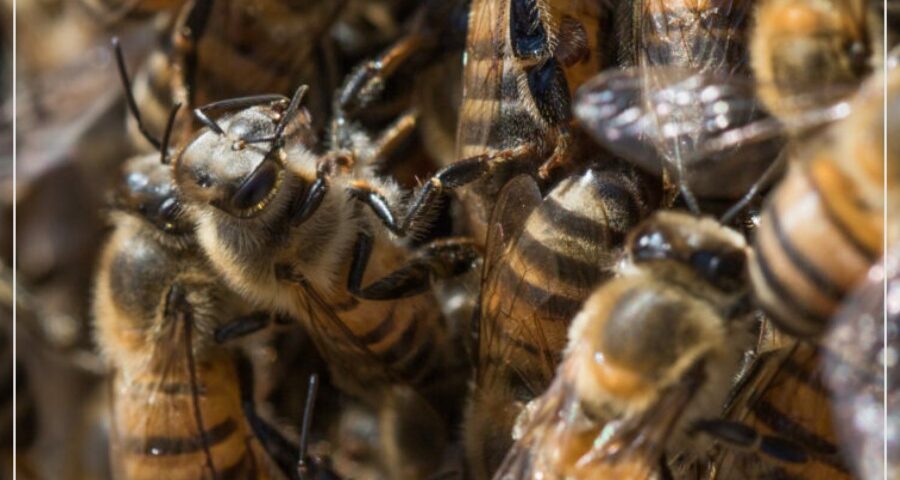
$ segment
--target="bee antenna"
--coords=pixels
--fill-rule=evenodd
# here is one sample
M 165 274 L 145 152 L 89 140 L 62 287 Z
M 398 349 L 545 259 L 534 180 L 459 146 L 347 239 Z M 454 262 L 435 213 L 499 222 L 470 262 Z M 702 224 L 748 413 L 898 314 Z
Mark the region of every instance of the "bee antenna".
M 699 207 L 698 203 L 694 194 L 690 191 L 684 169 L 683 163 L 679 146 L 676 141 L 675 148 L 675 159 L 679 190 L 688 208 L 693 214 L 698 216 L 702 213 Z
M 121 45 L 118 37 L 114 36 L 111 40 L 116 59 L 119 76 L 123 86 L 128 107 L 137 124 L 140 131 L 146 140 L 154 146 L 158 151 L 161 147 L 160 141 L 151 135 L 144 124 L 131 89 L 131 82 L 126 67 Z
M 219 135 L 224 135 L 225 133 L 223 129 L 211 118 L 208 116 L 202 108 L 194 109 L 195 118 L 203 125 L 207 127 L 214 132 Z
M 170 162 L 168 156 L 169 143 L 170 141 L 172 131 L 174 127 L 174 122 L 177 114 L 181 107 L 181 103 L 176 103 L 173 107 L 169 114 L 160 149 L 161 161 L 162 165 L 168 165 Z
M 283 115 L 281 120 L 277 126 L 273 138 L 273 146 L 277 147 L 280 146 L 283 134 L 287 126 L 293 119 L 296 115 L 299 109 L 299 106 L 308 89 L 308 85 L 301 85 L 296 91 Z
M 299 456 L 297 467 L 298 473 L 301 479 L 304 479 L 309 469 L 306 460 L 308 445 L 309 433 L 318 387 L 318 375 L 314 373 L 309 377 L 309 384 L 306 402 L 304 409 L 300 435 Z
M 746 207 L 750 202 L 754 200 L 762 189 L 770 184 L 776 174 L 780 172 L 787 158 L 786 151 L 783 149 L 776 159 L 770 164 L 759 178 L 755 181 L 742 198 L 741 198 L 721 216 L 719 223 L 726 224 L 732 221 L 736 215 Z

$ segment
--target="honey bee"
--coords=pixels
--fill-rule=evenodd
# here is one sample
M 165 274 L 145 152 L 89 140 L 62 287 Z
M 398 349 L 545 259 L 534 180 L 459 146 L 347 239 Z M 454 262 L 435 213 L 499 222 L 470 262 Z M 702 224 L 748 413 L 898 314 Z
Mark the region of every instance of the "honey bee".
M 750 58 L 757 85 L 757 94 L 770 112 L 782 119 L 795 117 L 804 112 L 839 100 L 853 93 L 867 75 L 880 64 L 880 59 L 874 53 L 882 41 L 879 37 L 881 26 L 872 15 L 865 0 L 762 0 L 756 9 L 754 26 L 750 36 Z
M 390 205 L 400 201 L 401 191 L 390 181 L 373 175 L 366 167 L 380 154 L 378 146 L 393 142 L 369 142 L 363 135 L 349 136 L 357 142 L 352 150 L 331 151 L 319 157 L 311 151 L 313 140 L 307 111 L 298 108 L 305 89 L 301 87 L 291 100 L 269 96 L 234 99 L 195 110 L 207 125 L 183 148 L 175 162 L 176 182 L 196 223 L 197 240 L 219 273 L 233 288 L 262 309 L 288 314 L 304 326 L 327 362 L 337 385 L 344 391 L 376 404 L 397 400 L 393 392 L 398 388 L 413 388 L 419 395 L 401 395 L 413 403 L 428 399 L 426 407 L 407 406 L 436 414 L 435 410 L 452 412 L 467 377 L 464 359 L 456 353 L 429 287 L 432 279 L 466 271 L 479 254 L 468 239 L 446 239 L 424 245 L 413 253 L 390 235 L 415 231 L 419 219 L 404 227 L 394 217 Z M 239 110 L 213 121 L 207 114 L 226 108 Z M 421 416 L 401 418 L 412 422 L 431 423 Z
M 900 90 L 900 73 L 896 69 L 883 75 L 875 75 L 853 99 L 849 116 L 830 127 L 798 152 L 786 176 L 768 198 L 755 239 L 750 271 L 754 292 L 760 306 L 781 330 L 801 338 L 816 338 L 825 330 L 836 310 L 848 292 L 864 278 L 866 271 L 883 255 L 884 213 L 884 88 L 888 91 L 893 106 Z
M 512 443 L 511 433 L 514 421 L 522 406 L 544 391 L 551 381 L 561 356 L 569 323 L 589 294 L 612 275 L 625 234 L 652 210 L 655 192 L 648 179 L 625 167 L 615 166 L 604 168 L 594 167 L 565 179 L 552 189 L 544 200 L 531 177 L 523 175 L 512 180 L 501 192 L 492 215 L 483 280 L 478 340 L 477 373 L 468 409 L 465 429 L 468 463 L 476 478 L 489 478 L 499 465 Z
M 247 384 L 248 370 L 221 344 L 238 332 L 251 332 L 268 324 L 269 314 L 253 311 L 216 277 L 195 243 L 192 224 L 179 200 L 168 155 L 168 142 L 177 109 L 173 109 L 163 140 L 148 138 L 149 143 L 160 145 L 160 153 L 134 157 L 123 164 L 123 180 L 115 194 L 114 230 L 102 252 L 94 292 L 95 339 L 106 360 L 114 367 L 112 456 L 117 478 L 157 478 L 175 468 L 194 478 L 226 476 L 269 478 L 274 459 L 268 457 L 263 445 L 281 440 L 271 440 L 275 428 L 260 429 L 265 422 L 252 408 L 252 384 Z M 129 106 L 135 106 L 118 44 L 116 52 Z M 282 459 L 280 465 L 290 464 L 294 461 Z
M 851 479 L 851 474 L 842 457 L 832 415 L 832 396 L 822 380 L 825 369 L 823 359 L 832 357 L 834 353 L 804 342 L 793 342 L 793 345 L 761 353 L 755 360 L 750 370 L 735 387 L 736 396 L 729 404 L 724 415 L 727 420 L 716 427 L 725 444 L 709 473 L 709 479 L 807 478 L 812 479 Z
M 547 391 L 525 410 L 517 427 L 516 442 L 494 479 L 540 478 L 670 478 L 669 457 L 702 457 L 706 450 L 703 436 L 693 435 L 693 425 L 700 419 L 717 416 L 740 366 L 743 353 L 752 340 L 745 265 L 747 249 L 743 236 L 712 219 L 672 210 L 659 211 L 630 231 L 625 241 L 626 256 L 617 270 L 618 276 L 597 288 L 574 319 L 568 333 L 568 343 L 556 377 Z
M 470 12 L 463 77 L 463 88 L 456 142 L 457 162 L 465 165 L 465 160 L 484 155 L 494 165 L 489 176 L 460 191 L 469 219 L 470 229 L 480 244 L 484 242 L 492 204 L 502 186 L 517 173 L 536 173 L 539 165 L 544 176 L 548 175 L 551 168 L 565 161 L 571 153 L 572 139 L 568 130 L 571 117 L 571 96 L 575 89 L 589 77 L 611 62 L 603 40 L 607 34 L 604 15 L 598 3 L 579 0 L 473 0 Z

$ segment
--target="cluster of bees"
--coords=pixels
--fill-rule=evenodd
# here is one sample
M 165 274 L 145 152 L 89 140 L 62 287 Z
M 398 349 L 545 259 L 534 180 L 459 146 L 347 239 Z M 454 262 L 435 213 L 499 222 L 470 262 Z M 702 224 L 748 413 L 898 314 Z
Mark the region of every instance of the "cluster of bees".
M 149 17 L 161 31 L 159 48 L 130 70 L 128 50 L 112 41 L 128 112 L 126 129 L 137 155 L 124 160 L 111 197 L 110 232 L 98 262 L 92 290 L 92 326 L 98 349 L 110 369 L 109 458 L 113 478 L 670 479 L 863 479 L 900 476 L 899 418 L 880 414 L 896 395 L 885 386 L 884 370 L 897 355 L 897 311 L 889 296 L 898 282 L 896 209 L 900 159 L 900 53 L 891 53 L 898 6 L 858 0 L 568 0 L 374 1 L 105 0 L 86 4 L 114 23 Z M 382 50 L 349 63 L 347 44 L 323 48 L 323 37 L 364 45 L 376 20 L 401 26 Z M 290 401 L 270 402 L 272 391 L 291 391 Z M 298 330 L 308 343 L 279 342 Z

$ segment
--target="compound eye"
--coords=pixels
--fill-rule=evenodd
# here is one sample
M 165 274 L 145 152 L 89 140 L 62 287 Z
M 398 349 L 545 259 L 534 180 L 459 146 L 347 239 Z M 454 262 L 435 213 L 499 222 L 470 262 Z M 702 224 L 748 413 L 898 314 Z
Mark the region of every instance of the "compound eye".
M 264 160 L 262 165 L 245 180 L 231 198 L 231 205 L 238 210 L 246 210 L 259 207 L 270 194 L 275 185 L 278 174 L 278 167 L 276 163 L 268 160 Z
M 693 253 L 690 258 L 690 263 L 693 269 L 698 272 L 712 284 L 725 291 L 731 291 L 742 288 L 743 283 L 743 277 L 746 259 L 743 253 L 738 251 L 726 252 L 717 252 L 702 250 Z
M 164 224 L 174 224 L 180 209 L 180 205 L 178 201 L 175 197 L 167 197 L 160 205 L 158 209 L 158 216 Z

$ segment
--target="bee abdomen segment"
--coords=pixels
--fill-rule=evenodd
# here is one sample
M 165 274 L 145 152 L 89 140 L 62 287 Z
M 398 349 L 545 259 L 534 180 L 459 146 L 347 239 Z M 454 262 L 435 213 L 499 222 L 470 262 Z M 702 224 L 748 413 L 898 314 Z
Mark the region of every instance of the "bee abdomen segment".
M 775 193 L 765 211 L 755 243 L 755 253 L 750 269 L 755 294 L 760 304 L 779 326 L 790 333 L 805 336 L 816 336 L 825 328 L 829 319 L 846 294 L 861 278 L 870 264 L 870 258 L 853 245 L 858 243 L 853 237 L 854 232 L 829 213 L 822 191 L 814 187 L 813 179 L 801 170 L 793 170 Z

